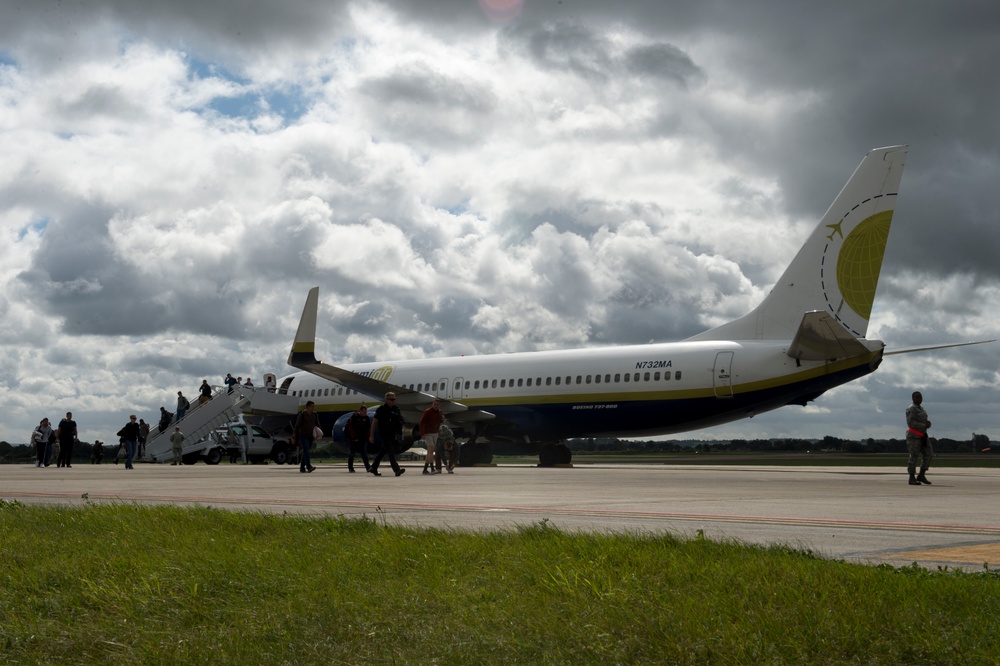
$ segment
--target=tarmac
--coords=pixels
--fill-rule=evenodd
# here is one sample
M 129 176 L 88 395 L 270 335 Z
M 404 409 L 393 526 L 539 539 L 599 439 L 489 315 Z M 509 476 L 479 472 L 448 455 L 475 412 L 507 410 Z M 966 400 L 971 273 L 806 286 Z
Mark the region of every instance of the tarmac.
M 421 464 L 403 464 L 408 471 L 398 478 L 384 465 L 381 478 L 362 472 L 348 474 L 345 463 L 319 464 L 315 472 L 302 475 L 296 466 L 235 464 L 176 466 L 137 463 L 133 471 L 113 464 L 36 468 L 32 465 L 0 465 L 0 499 L 25 503 L 73 506 L 110 502 L 149 505 L 209 506 L 242 511 L 363 517 L 394 525 L 488 531 L 542 523 L 568 531 L 651 533 L 793 547 L 826 558 L 859 563 L 982 571 L 1000 567 L 1000 515 L 995 504 L 1000 483 L 1000 469 L 934 468 L 927 474 L 934 485 L 908 486 L 904 467 L 697 466 L 661 464 L 577 464 L 568 468 L 541 468 L 524 464 L 458 468 L 454 474 L 422 475 Z

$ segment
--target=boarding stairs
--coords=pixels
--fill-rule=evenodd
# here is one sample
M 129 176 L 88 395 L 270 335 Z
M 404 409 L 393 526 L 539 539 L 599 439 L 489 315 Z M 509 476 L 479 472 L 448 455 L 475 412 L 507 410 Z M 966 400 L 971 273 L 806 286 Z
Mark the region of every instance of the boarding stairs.
M 178 425 L 185 436 L 182 456 L 205 449 L 204 440 L 212 435 L 216 430 L 239 418 L 241 414 L 295 414 L 298 410 L 298 398 L 269 391 L 263 387 L 233 386 L 232 390 L 224 386 L 214 386 L 211 399 L 203 404 L 194 401 L 182 419 L 173 421 L 163 432 L 159 432 L 158 425 L 153 427 L 147 437 L 144 460 L 151 462 L 166 462 L 174 459 L 170 437 Z

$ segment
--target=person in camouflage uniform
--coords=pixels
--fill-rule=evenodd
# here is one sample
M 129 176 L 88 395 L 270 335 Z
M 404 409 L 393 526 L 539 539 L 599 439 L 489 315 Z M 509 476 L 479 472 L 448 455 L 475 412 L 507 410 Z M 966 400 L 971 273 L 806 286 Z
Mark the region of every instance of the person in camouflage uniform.
M 907 427 L 906 436 L 907 451 L 909 455 L 908 460 L 909 485 L 932 484 L 926 477 L 926 473 L 933 455 L 932 447 L 928 437 L 927 432 L 931 425 L 926 412 L 922 407 L 922 393 L 913 391 L 912 397 L 913 403 L 905 410 Z M 916 465 L 919 457 L 921 463 L 918 475 Z

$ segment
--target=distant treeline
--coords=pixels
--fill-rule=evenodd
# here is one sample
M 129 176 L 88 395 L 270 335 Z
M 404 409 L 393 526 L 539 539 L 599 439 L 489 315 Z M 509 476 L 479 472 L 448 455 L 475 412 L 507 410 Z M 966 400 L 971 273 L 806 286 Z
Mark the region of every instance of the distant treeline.
M 613 438 L 582 438 L 567 441 L 568 448 L 575 453 L 589 453 L 610 452 L 621 453 L 708 452 L 803 452 L 832 451 L 850 453 L 906 453 L 905 439 L 880 439 L 852 440 L 827 436 L 816 440 L 794 438 L 780 439 L 686 440 L 642 441 Z M 957 440 L 946 438 L 932 439 L 935 453 L 979 453 L 1000 452 L 1000 446 L 993 448 L 987 435 L 974 434 L 970 440 Z
M 599 453 L 603 452 L 626 453 L 703 452 L 803 452 L 832 451 L 850 453 L 906 453 L 905 439 L 881 439 L 851 440 L 827 436 L 820 439 L 779 439 L 689 440 L 643 441 L 614 438 L 586 438 L 572 439 L 565 442 L 573 453 Z M 974 434 L 970 440 L 932 439 L 935 453 L 1000 453 L 1000 445 L 993 447 L 986 435 Z M 33 446 L 25 444 L 12 445 L 5 441 L 0 441 L 0 463 L 25 463 L 35 461 L 35 451 Z M 78 462 L 90 462 L 92 453 L 92 444 L 79 441 L 74 448 L 73 461 Z M 106 445 L 102 448 L 105 458 L 113 459 L 118 447 Z M 314 451 L 314 455 L 338 455 L 322 449 Z
M 36 451 L 34 446 L 30 444 L 24 444 L 12 445 L 5 441 L 0 441 L 0 463 L 21 463 L 34 462 L 36 458 Z M 93 450 L 93 443 L 78 441 L 74 446 L 72 461 L 76 463 L 91 461 Z M 115 454 L 119 447 L 116 443 L 113 448 L 106 444 L 102 448 L 104 457 L 114 458 Z M 55 465 L 54 457 L 51 465 Z

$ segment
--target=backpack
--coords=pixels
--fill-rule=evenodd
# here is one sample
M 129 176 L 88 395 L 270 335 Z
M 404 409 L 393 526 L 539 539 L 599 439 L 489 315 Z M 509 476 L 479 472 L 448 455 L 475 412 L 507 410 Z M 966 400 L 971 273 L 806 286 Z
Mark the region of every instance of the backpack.
M 190 408 L 190 404 L 186 397 L 182 399 L 182 408 L 186 410 Z

